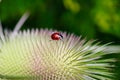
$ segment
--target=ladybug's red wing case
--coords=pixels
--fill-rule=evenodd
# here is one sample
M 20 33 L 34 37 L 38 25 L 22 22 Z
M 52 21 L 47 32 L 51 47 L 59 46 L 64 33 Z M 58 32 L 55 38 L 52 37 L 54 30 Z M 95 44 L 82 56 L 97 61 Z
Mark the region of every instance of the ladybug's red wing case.
M 63 36 L 58 32 L 56 32 L 51 35 L 52 40 L 59 40 L 63 38 Z

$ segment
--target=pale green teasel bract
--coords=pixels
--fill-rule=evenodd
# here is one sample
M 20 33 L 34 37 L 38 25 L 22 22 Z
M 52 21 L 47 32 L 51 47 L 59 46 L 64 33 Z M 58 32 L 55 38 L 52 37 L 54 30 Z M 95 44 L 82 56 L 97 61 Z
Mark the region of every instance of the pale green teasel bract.
M 109 71 L 111 70 L 109 62 L 114 61 L 111 59 L 101 59 L 102 56 L 105 55 L 104 48 L 105 50 L 105 45 L 103 46 L 95 47 L 99 44 L 97 43 L 93 45 L 93 41 L 87 41 L 73 34 L 68 34 L 65 32 L 60 32 L 63 36 L 64 37 L 62 41 L 61 40 L 55 41 L 54 40 L 50 41 L 51 39 L 50 37 L 53 32 L 57 32 L 55 30 L 41 29 L 35 29 L 29 30 L 29 29 L 21 31 L 19 30 L 21 26 L 27 18 L 28 16 L 25 14 L 22 18 L 18 23 L 13 32 L 8 30 L 7 31 L 3 31 L 1 25 L 0 34 L 0 80 L 99 80 L 112 80 L 111 77 L 113 74 Z

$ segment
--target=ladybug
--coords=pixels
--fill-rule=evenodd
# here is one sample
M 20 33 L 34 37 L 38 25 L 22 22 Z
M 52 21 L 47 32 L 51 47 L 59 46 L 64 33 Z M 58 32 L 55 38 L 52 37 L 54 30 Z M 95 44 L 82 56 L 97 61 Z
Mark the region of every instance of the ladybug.
M 59 40 L 63 39 L 63 37 L 59 32 L 55 32 L 51 35 L 51 39 L 54 40 Z

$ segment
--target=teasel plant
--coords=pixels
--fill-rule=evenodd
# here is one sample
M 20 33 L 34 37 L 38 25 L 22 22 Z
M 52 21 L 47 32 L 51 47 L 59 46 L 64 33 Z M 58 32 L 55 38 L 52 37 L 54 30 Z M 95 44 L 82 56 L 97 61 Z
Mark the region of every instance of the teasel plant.
M 0 80 L 113 80 L 113 77 L 114 73 L 112 73 L 112 69 L 115 67 L 109 63 L 116 61 L 113 59 L 105 59 L 101 57 L 111 52 L 105 47 L 108 45 L 99 45 L 99 43 L 94 40 L 92 40 L 88 41 L 84 39 L 81 39 L 81 37 L 65 32 L 58 31 L 50 29 L 34 29 L 20 30 L 21 27 L 28 17 L 30 13 L 26 12 L 21 18 L 18 22 L 13 31 L 7 30 L 3 30 L 2 27 L 2 23 L 0 26 L 0 76 Z M 60 40 L 52 40 L 50 35 L 54 32 L 60 32 L 64 39 Z

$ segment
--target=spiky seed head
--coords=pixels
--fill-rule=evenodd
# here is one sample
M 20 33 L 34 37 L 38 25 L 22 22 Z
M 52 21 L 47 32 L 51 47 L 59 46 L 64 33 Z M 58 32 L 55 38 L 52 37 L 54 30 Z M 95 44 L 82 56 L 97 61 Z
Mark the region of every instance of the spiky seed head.
M 112 75 L 109 71 L 109 66 L 111 66 L 107 63 L 112 60 L 110 59 L 99 59 L 104 55 L 105 55 L 103 51 L 105 46 L 95 47 L 97 44 L 92 45 L 93 41 L 87 41 L 76 36 L 72 34 L 67 34 L 64 32 L 60 32 L 64 38 L 63 38 L 62 42 L 61 40 L 57 41 L 51 40 L 51 34 L 56 31 L 44 29 L 38 30 L 38 29 L 29 31 L 31 30 L 27 29 L 29 30 L 20 31 L 13 37 L 14 36 L 11 37 L 8 32 L 7 35 L 4 35 L 4 39 L 0 39 L 0 78 L 4 80 L 93 80 L 97 79 L 104 80 L 110 79 L 110 78 L 106 76 L 112 76 Z

